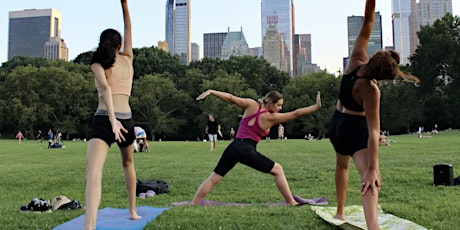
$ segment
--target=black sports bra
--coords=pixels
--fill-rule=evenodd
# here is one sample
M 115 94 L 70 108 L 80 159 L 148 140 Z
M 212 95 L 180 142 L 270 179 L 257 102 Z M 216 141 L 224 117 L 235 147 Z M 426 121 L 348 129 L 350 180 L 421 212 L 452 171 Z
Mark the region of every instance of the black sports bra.
M 358 103 L 353 97 L 352 93 L 353 87 L 356 81 L 360 78 L 364 78 L 369 80 L 373 80 L 372 78 L 364 77 L 358 77 L 356 74 L 358 70 L 359 70 L 361 66 L 360 66 L 355 69 L 355 70 L 348 74 L 344 75 L 343 76 L 341 82 L 339 96 L 340 101 L 343 106 L 348 109 L 356 112 L 360 112 L 364 111 L 363 105 Z

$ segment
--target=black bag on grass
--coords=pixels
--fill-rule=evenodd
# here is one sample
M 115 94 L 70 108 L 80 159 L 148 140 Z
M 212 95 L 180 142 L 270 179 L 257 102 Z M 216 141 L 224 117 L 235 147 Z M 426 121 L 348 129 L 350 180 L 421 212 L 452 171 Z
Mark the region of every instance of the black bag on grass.
M 155 179 L 151 179 L 144 181 L 142 181 L 138 179 L 137 181 L 136 190 L 136 195 L 139 195 L 140 193 L 144 193 L 148 191 L 149 190 L 153 190 L 156 194 L 169 193 L 169 188 L 167 182 L 161 180 Z

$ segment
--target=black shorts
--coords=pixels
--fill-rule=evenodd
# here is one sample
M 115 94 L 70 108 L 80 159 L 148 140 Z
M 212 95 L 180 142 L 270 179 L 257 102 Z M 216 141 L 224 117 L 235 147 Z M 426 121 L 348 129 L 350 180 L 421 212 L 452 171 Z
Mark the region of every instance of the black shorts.
M 336 110 L 331 120 L 329 131 L 330 136 L 330 140 L 336 152 L 343 155 L 347 155 L 351 156 L 357 151 L 362 149 L 367 148 L 368 139 L 369 135 L 365 116 L 359 116 L 347 114 L 342 113 Z
M 239 162 L 252 168 L 264 173 L 269 173 L 273 169 L 275 162 L 258 152 L 257 152 L 256 148 L 257 142 L 250 139 L 239 139 L 237 138 L 226 148 L 214 170 L 215 173 L 223 177 Z
M 115 135 L 112 130 L 112 126 L 109 120 L 109 117 L 104 115 L 93 115 L 92 131 L 91 135 L 89 139 L 94 138 L 98 138 L 102 140 L 107 143 L 110 147 L 115 141 Z M 121 149 L 127 147 L 133 143 L 135 139 L 134 130 L 133 119 L 116 119 L 120 121 L 124 128 L 128 130 L 128 133 L 121 132 L 126 141 L 116 142 Z

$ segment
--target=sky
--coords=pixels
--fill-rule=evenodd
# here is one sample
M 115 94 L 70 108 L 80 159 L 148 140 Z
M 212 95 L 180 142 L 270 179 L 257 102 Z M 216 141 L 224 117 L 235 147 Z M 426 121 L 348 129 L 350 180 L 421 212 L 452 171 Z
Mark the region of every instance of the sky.
M 59 0 L 0 0 L 0 63 L 6 62 L 8 51 L 8 11 L 18 11 L 26 9 L 47 9 L 52 8 L 61 12 L 61 36 L 65 41 L 69 50 L 69 59 L 72 60 L 81 53 L 92 50 L 97 46 L 100 33 L 107 28 L 113 28 L 123 32 L 123 19 L 119 0 L 81 0 L 77 1 Z M 347 16 L 363 16 L 365 0 L 294 0 L 295 14 L 295 34 L 312 34 L 312 62 L 331 73 L 334 73 L 342 69 L 342 58 L 348 56 L 347 31 Z M 232 31 L 238 31 L 242 29 L 249 47 L 261 47 L 261 0 L 192 0 L 191 5 L 191 41 L 200 45 L 200 56 L 203 57 L 203 33 L 210 33 Z M 165 40 L 165 12 L 166 0 L 128 0 L 132 24 L 133 48 L 149 47 Z M 382 17 L 383 46 L 392 46 L 391 14 L 391 0 L 378 0 L 376 7 Z M 460 15 L 460 0 L 453 0 L 453 15 Z

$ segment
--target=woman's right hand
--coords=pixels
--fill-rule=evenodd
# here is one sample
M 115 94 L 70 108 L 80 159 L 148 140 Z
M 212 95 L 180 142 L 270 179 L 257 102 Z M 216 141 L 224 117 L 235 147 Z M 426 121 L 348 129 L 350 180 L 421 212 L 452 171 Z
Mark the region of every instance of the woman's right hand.
M 115 135 L 115 140 L 119 142 L 120 143 L 126 140 L 123 135 L 123 131 L 124 133 L 128 133 L 128 130 L 124 128 L 119 120 L 115 120 L 115 122 L 111 122 L 112 124 L 112 130 Z

